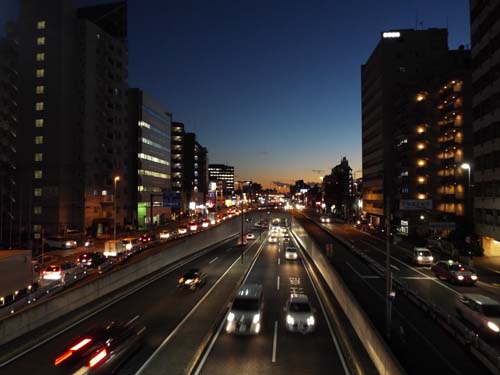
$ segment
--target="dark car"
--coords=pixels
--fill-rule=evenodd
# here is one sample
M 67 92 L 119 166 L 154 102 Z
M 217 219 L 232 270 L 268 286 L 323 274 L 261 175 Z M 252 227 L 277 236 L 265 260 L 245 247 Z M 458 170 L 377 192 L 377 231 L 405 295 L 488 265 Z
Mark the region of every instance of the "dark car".
M 178 283 L 178 287 L 185 288 L 193 290 L 206 284 L 206 274 L 202 272 L 198 269 L 191 269 L 179 278 Z
M 453 283 L 459 284 L 474 285 L 478 278 L 474 270 L 461 264 L 457 262 L 449 261 L 439 261 L 431 267 L 431 271 L 435 274 L 437 278 L 449 281 Z
M 78 256 L 77 260 L 77 264 L 81 267 L 90 268 L 95 268 L 101 265 L 105 262 L 106 262 L 106 258 L 103 253 L 97 252 L 87 252 Z
M 154 233 L 146 233 L 148 234 L 144 234 L 139 237 L 139 241 L 144 244 L 146 244 L 152 242 L 156 240 L 156 234 Z
M 126 323 L 118 324 L 112 322 L 105 326 L 99 327 L 89 331 L 79 337 L 70 344 L 64 352 L 55 359 L 54 365 L 63 369 L 64 373 L 84 375 L 110 374 L 117 370 L 119 366 L 125 362 L 142 344 L 144 337 L 145 327 L 137 323 L 137 317 Z

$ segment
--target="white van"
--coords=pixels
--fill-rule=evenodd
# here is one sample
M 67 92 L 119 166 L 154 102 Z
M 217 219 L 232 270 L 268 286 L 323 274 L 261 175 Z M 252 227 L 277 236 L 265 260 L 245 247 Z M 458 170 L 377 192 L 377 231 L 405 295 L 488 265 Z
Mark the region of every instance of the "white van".
M 259 284 L 247 284 L 241 286 L 238 291 L 236 296 L 233 301 L 229 312 L 227 316 L 226 329 L 226 333 L 243 334 L 258 334 L 261 329 L 261 323 L 263 311 L 263 287 Z

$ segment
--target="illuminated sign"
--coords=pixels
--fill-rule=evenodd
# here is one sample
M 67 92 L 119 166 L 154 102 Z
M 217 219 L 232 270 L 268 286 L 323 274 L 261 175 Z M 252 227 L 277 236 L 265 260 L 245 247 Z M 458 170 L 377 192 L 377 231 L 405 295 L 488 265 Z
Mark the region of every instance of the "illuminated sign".
M 385 38 L 398 38 L 402 35 L 399 34 L 401 33 L 396 31 L 392 31 L 390 32 L 383 32 L 382 37 Z

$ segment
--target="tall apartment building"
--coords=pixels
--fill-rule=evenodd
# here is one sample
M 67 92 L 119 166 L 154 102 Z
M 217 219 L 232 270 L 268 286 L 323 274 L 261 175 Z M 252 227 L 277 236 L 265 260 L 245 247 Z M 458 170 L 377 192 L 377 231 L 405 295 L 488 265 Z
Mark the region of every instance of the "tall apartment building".
M 164 224 L 170 218 L 171 212 L 170 208 L 163 207 L 163 193 L 169 193 L 171 189 L 171 147 L 172 115 L 159 103 L 141 90 L 135 88 L 129 90 L 128 94 L 131 128 L 136 128 L 136 134 L 133 138 L 136 142 L 137 168 L 136 166 L 137 176 L 136 182 L 137 190 L 136 202 L 137 206 L 137 225 L 141 228 L 145 227 L 152 223 Z
M 449 54 L 446 29 L 430 29 L 426 30 L 392 30 L 381 34 L 381 39 L 366 63 L 361 67 L 362 81 L 362 153 L 363 175 L 363 210 L 369 221 L 375 225 L 382 225 L 388 202 L 392 213 L 398 204 L 391 199 L 397 192 L 396 180 L 406 176 L 397 175 L 397 149 L 394 145 L 395 134 L 400 133 L 400 128 L 417 121 L 413 117 L 417 115 L 412 106 L 412 99 L 423 82 L 432 82 L 447 70 Z M 425 116 L 424 112 L 418 116 Z
M 186 201 L 188 205 L 192 202 L 198 205 L 203 205 L 208 191 L 207 168 L 207 150 L 196 141 L 196 135 L 193 133 L 185 133 L 183 141 L 183 185 L 186 196 Z
M 484 250 L 486 255 L 500 255 L 500 191 L 500 29 L 499 25 L 500 13 L 500 3 L 496 1 L 470 0 L 472 54 L 473 74 L 472 73 L 473 98 L 474 162 L 471 167 L 474 178 L 474 217 L 476 233 L 481 237 Z
M 208 164 L 208 179 L 210 182 L 214 182 L 218 184 L 218 189 L 222 189 L 222 196 L 227 198 L 231 197 L 234 191 L 234 167 L 232 166 L 221 164 Z M 219 184 L 223 186 L 219 187 Z
M 0 39 L 0 246 L 12 247 L 14 239 L 14 211 L 16 207 L 15 202 L 15 173 L 16 167 L 15 163 L 16 153 L 15 141 L 18 129 L 18 90 L 17 55 L 15 35 L 13 35 L 14 30 L 7 28 L 7 37 Z
M 133 204 L 137 188 L 131 184 L 135 177 L 133 155 L 129 154 L 132 133 L 128 125 L 126 103 L 128 58 L 127 41 L 127 8 L 125 2 L 75 9 L 72 0 L 22 0 L 18 22 L 20 94 L 19 133 L 24 135 L 17 139 L 18 157 L 19 229 L 26 239 L 37 238 L 41 232 L 56 234 L 70 229 L 85 230 L 92 228 L 96 233 L 109 232 L 115 220 L 114 207 L 116 199 L 116 220 L 118 227 L 133 223 L 135 208 Z
M 172 191 L 178 193 L 183 193 L 183 148 L 185 131 L 184 130 L 184 124 L 179 122 L 172 122 L 171 133 L 171 157 Z
M 346 219 L 349 219 L 353 212 L 353 201 L 354 195 L 352 170 L 346 157 L 343 157 L 340 163 L 333 168 L 330 175 L 325 176 L 323 179 L 323 200 L 326 205 L 328 212 L 331 212 Z

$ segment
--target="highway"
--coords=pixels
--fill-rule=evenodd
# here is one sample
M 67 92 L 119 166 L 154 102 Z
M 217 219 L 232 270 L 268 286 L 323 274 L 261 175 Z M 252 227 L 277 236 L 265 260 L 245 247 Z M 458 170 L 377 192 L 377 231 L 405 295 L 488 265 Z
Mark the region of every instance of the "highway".
M 175 328 L 219 278 L 241 254 L 240 248 L 236 248 L 234 240 L 221 246 L 159 279 L 83 321 L 72 328 L 54 337 L 47 342 L 0 369 L 1 375 L 39 373 L 44 374 L 65 374 L 53 365 L 54 359 L 64 351 L 73 339 L 93 327 L 105 324 L 111 321 L 126 321 L 135 316 L 140 315 L 139 322 L 146 326 L 146 341 L 139 351 L 125 363 L 118 373 L 127 375 L 134 374 L 138 369 L 162 342 Z M 207 284 L 199 290 L 191 291 L 177 289 L 178 277 L 191 268 L 199 268 L 208 274 Z M 247 246 L 258 246 L 257 241 Z
M 405 369 L 410 374 L 438 373 L 453 374 L 485 374 L 489 373 L 483 365 L 467 352 L 445 331 L 404 296 L 396 296 L 393 306 L 392 340 L 390 346 Z M 385 280 L 381 278 L 357 256 L 320 227 L 318 223 L 308 219 L 300 215 L 297 219 L 324 250 L 329 243 L 333 244 L 333 252 L 329 258 L 333 266 L 340 274 L 382 335 L 385 335 Z M 444 304 L 452 304 L 458 291 L 430 276 L 427 271 L 413 268 L 401 262 L 394 262 L 393 272 L 399 277 L 405 277 L 411 287 L 418 287 L 423 292 Z M 363 234 L 343 224 L 331 223 L 322 226 L 339 236 L 352 241 L 354 246 L 361 246 L 382 263 L 384 259 L 383 244 L 379 240 L 377 243 L 367 242 Z M 354 230 L 360 237 L 351 237 Z M 458 287 L 463 290 L 471 287 Z M 451 311 L 453 305 L 448 305 Z
M 266 244 L 248 275 L 245 284 L 263 284 L 264 298 L 263 329 L 259 335 L 242 337 L 225 333 L 223 323 L 211 342 L 211 350 L 207 353 L 206 360 L 201 362 L 195 373 L 206 374 L 322 374 L 327 370 L 332 374 L 345 374 L 349 372 L 344 366 L 342 356 L 337 348 L 336 337 L 329 328 L 316 293 L 301 260 L 285 260 L 282 238 L 278 244 Z M 285 314 L 283 308 L 292 291 L 307 294 L 316 310 L 316 331 L 310 334 L 290 333 L 285 330 Z

